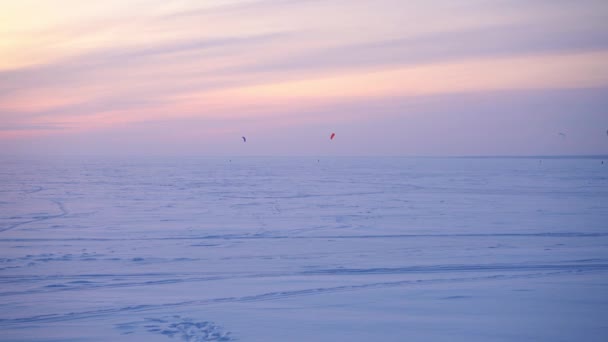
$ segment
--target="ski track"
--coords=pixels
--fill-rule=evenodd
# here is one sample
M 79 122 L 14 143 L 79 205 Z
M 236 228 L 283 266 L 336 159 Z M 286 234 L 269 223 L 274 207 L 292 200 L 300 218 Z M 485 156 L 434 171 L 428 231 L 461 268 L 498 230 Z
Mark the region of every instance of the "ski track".
M 16 283 L 53 282 L 40 288 L 23 291 L 14 291 L 0 292 L 0 297 L 45 293 L 132 287 L 215 281 L 222 280 L 233 280 L 259 278 L 274 278 L 319 275 L 331 276 L 350 275 L 404 275 L 426 273 L 459 272 L 518 272 L 541 271 L 608 271 L 608 264 L 543 264 L 531 265 L 442 265 L 387 268 L 350 269 L 346 268 L 312 270 L 308 271 L 275 273 L 216 276 L 200 274 L 90 274 L 37 277 L 33 276 L 4 276 L 0 284 Z M 147 278 L 163 278 L 143 281 L 106 283 L 104 281 L 126 278 Z
M 88 241 L 158 241 L 181 240 L 253 240 L 278 239 L 294 239 L 298 240 L 315 239 L 381 239 L 386 238 L 397 239 L 420 238 L 465 238 L 478 237 L 482 238 L 505 237 L 520 237 L 531 238 L 535 237 L 572 238 L 584 238 L 607 237 L 608 233 L 598 232 L 544 232 L 540 233 L 504 233 L 482 234 L 469 233 L 457 234 L 401 234 L 379 235 L 328 235 L 306 236 L 273 235 L 265 234 L 234 234 L 201 236 L 165 237 L 113 238 L 0 238 L 0 242 L 59 242 Z M 42 219 L 44 220 L 52 218 L 66 216 L 64 215 L 46 217 Z M 39 221 L 39 219 L 18 224 L 19 225 Z
M 61 213 L 54 215 L 46 215 L 34 218 L 34 219 L 13 224 L 8 226 L 4 228 L 0 228 L 0 233 L 14 229 L 27 224 L 60 218 L 67 216 L 69 213 L 65 206 L 63 202 L 56 200 L 51 200 L 58 208 Z
M 5 319 L 0 319 L 0 327 L 6 327 L 16 324 L 45 323 L 53 323 L 93 318 L 97 318 L 131 312 L 140 312 L 189 306 L 198 306 L 231 303 L 242 303 L 278 300 L 295 297 L 318 295 L 342 292 L 405 286 L 468 282 L 492 280 L 528 279 L 546 277 L 575 272 L 580 273 L 585 271 L 577 271 L 568 270 L 562 271 L 539 273 L 531 273 L 516 275 L 496 275 L 442 279 L 412 280 L 370 283 L 358 285 L 350 285 L 322 288 L 312 288 L 299 290 L 270 292 L 256 295 L 230 297 L 226 297 L 159 304 L 147 304 L 109 308 L 87 311 L 44 315 Z

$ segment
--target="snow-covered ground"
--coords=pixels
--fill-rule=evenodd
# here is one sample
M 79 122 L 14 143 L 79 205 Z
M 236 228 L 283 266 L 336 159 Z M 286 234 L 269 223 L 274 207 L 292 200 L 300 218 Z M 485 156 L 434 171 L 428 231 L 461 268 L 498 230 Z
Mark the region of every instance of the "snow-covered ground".
M 470 158 L 153 158 L 116 159 L 108 158 L 29 159 L 4 157 L 0 162 L 0 340 L 5 341 L 476 341 L 607 341 L 608 333 L 608 159 L 603 166 L 600 159 Z

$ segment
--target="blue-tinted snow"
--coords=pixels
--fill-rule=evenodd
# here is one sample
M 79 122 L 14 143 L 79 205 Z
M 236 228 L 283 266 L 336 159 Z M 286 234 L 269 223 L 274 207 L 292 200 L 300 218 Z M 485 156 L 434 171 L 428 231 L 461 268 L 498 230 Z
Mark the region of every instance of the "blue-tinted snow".
M 3 157 L 0 166 L 0 340 L 21 341 L 463 341 L 606 341 L 608 337 L 608 165 L 599 158 L 246 158 L 97 158 L 31 159 Z

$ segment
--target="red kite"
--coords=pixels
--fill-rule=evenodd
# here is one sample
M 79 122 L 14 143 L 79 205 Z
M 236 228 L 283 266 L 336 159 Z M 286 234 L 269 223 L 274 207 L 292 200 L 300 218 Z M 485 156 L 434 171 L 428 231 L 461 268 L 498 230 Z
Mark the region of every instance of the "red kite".
M 334 133 L 332 133 L 330 137 L 330 140 L 333 140 L 336 134 Z

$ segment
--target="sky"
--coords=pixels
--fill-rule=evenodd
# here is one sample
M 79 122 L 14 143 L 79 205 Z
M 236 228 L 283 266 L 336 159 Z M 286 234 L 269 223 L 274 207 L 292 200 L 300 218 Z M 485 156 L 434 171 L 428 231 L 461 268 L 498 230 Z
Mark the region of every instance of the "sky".
M 608 154 L 608 2 L 604 0 L 229 0 L 107 0 L 96 2 L 76 0 L 0 0 L 0 154 L 32 155 L 334 155 L 407 156 Z

